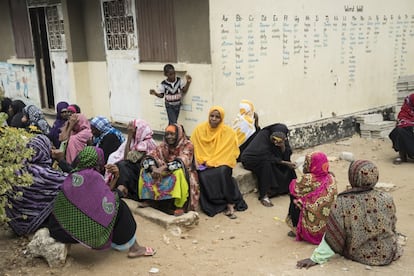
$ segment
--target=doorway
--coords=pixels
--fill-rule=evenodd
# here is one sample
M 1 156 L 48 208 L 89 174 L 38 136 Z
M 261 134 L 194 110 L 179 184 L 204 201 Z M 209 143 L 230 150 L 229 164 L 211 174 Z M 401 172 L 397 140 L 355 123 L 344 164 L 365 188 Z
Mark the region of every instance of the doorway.
M 52 73 L 51 64 L 46 21 L 45 12 L 45 7 L 37 7 L 35 8 L 29 8 L 29 12 L 32 31 L 33 40 L 35 57 L 35 63 L 38 76 L 39 92 L 41 107 L 54 109 L 55 107 Z

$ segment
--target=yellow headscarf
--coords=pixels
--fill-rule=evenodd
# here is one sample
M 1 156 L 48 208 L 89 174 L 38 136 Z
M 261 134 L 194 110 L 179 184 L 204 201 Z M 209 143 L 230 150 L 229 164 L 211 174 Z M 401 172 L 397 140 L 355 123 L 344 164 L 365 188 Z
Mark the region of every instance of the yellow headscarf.
M 224 109 L 219 106 L 212 106 L 209 111 L 209 116 L 215 110 L 219 112 L 222 120 L 216 128 L 212 128 L 209 123 L 209 120 L 197 126 L 191 136 L 191 140 L 194 146 L 195 159 L 198 165 L 204 164 L 210 167 L 217 167 L 222 165 L 226 165 L 232 168 L 234 168 L 236 164 L 236 160 L 240 152 L 238 146 L 236 134 L 232 128 L 223 123 L 224 117 Z
M 252 102 L 248 100 L 242 100 L 239 107 L 240 109 L 239 113 L 233 123 L 233 128 L 236 132 L 238 140 L 238 146 L 242 145 L 248 138 L 256 132 L 255 122 L 254 117 L 254 106 Z

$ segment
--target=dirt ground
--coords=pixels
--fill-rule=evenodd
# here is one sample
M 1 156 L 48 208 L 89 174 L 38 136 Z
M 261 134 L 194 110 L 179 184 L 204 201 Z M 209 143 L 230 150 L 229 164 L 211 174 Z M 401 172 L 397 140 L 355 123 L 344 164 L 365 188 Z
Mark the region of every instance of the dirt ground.
M 352 152 L 356 159 L 369 159 L 379 166 L 381 183 L 393 184 L 397 187 L 390 191 L 397 206 L 397 230 L 408 237 L 403 258 L 385 267 L 371 267 L 347 260 L 337 255 L 327 263 L 307 270 L 295 268 L 297 260 L 309 257 L 315 246 L 304 242 L 297 242 L 287 236 L 288 228 L 284 222 L 287 212 L 289 201 L 288 195 L 272 199 L 275 206 L 271 208 L 262 207 L 254 192 L 244 196 L 250 208 L 244 212 L 237 213 L 239 219 L 231 220 L 221 214 L 211 218 L 201 213 L 199 225 L 191 229 L 183 229 L 180 236 L 138 216 L 135 217 L 138 223 L 137 236 L 140 243 L 157 248 L 157 254 L 153 257 L 143 257 L 129 260 L 124 252 L 90 250 L 79 245 L 72 246 L 65 266 L 60 269 L 50 269 L 43 259 L 30 259 L 24 256 L 27 238 L 17 238 L 3 227 L 0 236 L 0 275 L 179 275 L 350 275 L 376 275 L 381 274 L 414 275 L 414 252 L 411 240 L 414 235 L 413 219 L 414 213 L 412 196 L 414 192 L 413 174 L 414 162 L 393 165 L 392 161 L 397 155 L 392 149 L 390 140 L 372 139 L 363 139 L 358 136 L 352 138 L 303 150 L 294 151 L 292 161 L 311 151 L 318 150 L 325 152 L 330 158 L 331 171 L 335 172 L 339 191 L 344 190 L 347 184 L 347 170 L 350 162 L 338 159 L 342 151 Z M 158 273 L 152 274 L 148 271 L 154 268 L 158 269 Z

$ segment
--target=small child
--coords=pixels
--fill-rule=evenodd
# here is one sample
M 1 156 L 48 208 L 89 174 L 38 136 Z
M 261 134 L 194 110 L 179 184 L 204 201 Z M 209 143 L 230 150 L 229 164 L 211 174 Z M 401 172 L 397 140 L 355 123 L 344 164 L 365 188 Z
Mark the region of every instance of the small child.
M 184 93 L 186 93 L 191 83 L 192 79 L 190 75 L 185 75 L 186 80 L 181 79 L 180 77 L 176 77 L 176 73 L 173 65 L 167 63 L 164 67 L 164 75 L 168 78 L 160 83 L 162 84 L 158 87 L 158 92 L 153 89 L 150 90 L 150 94 L 162 98 L 163 98 L 165 94 L 165 105 L 168 117 L 169 125 L 177 123 L 181 105 L 181 99 Z

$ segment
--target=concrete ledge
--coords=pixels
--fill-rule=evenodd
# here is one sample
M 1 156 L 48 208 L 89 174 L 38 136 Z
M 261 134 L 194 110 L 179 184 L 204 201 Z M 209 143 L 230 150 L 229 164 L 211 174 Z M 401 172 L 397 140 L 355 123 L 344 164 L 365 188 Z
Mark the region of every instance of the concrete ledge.
M 233 170 L 233 177 L 237 180 L 241 194 L 247 194 L 254 191 L 257 187 L 257 178 L 251 171 L 244 169 L 243 165 L 241 163 L 237 163 L 236 167 Z
M 170 229 L 178 227 L 190 227 L 198 225 L 199 219 L 199 214 L 196 212 L 190 211 L 180 216 L 175 216 L 166 214 L 160 211 L 150 207 L 144 208 L 137 208 L 137 202 L 129 199 L 123 199 L 127 204 L 133 213 L 145 218 L 167 229 Z

